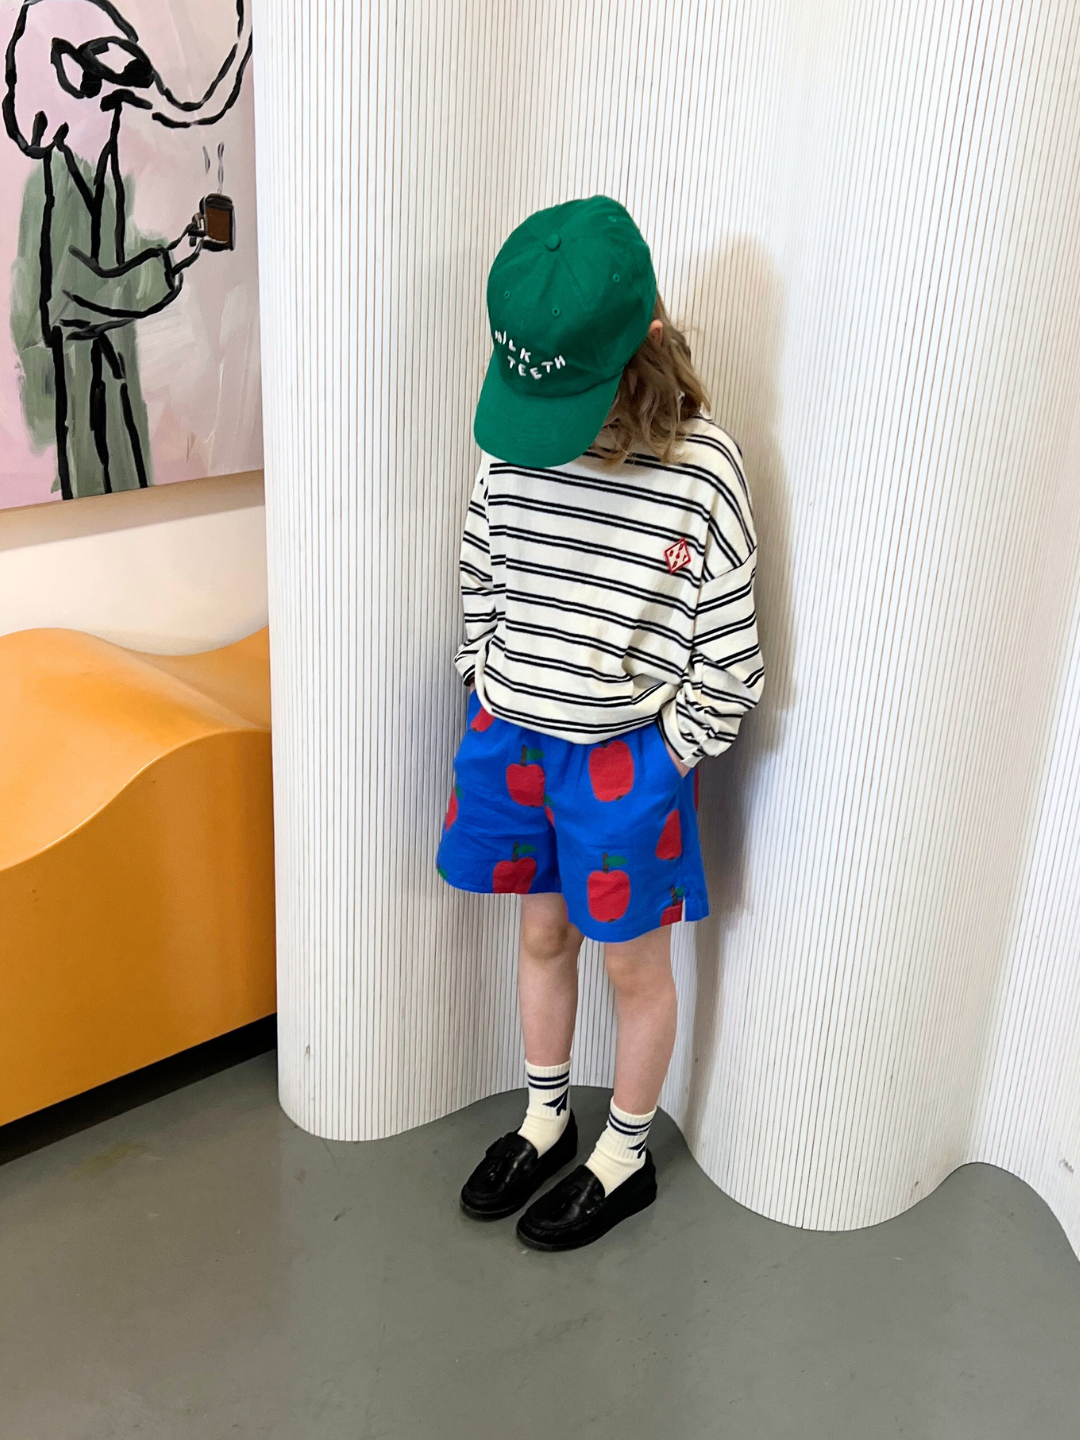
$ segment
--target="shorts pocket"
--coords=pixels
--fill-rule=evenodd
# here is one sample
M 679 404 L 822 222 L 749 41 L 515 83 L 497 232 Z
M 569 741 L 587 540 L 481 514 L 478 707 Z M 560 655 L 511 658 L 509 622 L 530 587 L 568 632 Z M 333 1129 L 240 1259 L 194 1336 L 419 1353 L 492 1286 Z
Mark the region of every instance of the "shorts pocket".
M 658 720 L 649 728 L 654 736 L 654 747 L 658 754 L 658 759 L 653 763 L 663 768 L 669 778 L 680 784 L 686 778 L 678 768 L 670 753 Z
M 488 735 L 494 727 L 501 733 L 505 728 L 505 724 L 485 709 L 483 709 L 475 688 L 470 692 L 467 705 L 465 739 Z

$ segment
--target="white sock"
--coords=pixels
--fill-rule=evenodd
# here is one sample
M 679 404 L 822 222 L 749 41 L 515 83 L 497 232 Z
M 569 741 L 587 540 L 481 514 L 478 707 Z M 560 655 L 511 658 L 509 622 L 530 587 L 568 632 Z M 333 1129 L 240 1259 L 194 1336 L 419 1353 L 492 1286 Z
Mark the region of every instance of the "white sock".
M 529 1096 L 527 1113 L 518 1133 L 531 1142 L 542 1157 L 560 1139 L 569 1121 L 569 1107 L 570 1059 L 555 1066 L 538 1066 L 526 1061 Z
M 655 1108 L 647 1114 L 636 1115 L 622 1110 L 611 1101 L 608 1122 L 592 1153 L 585 1163 L 603 1184 L 606 1195 L 610 1195 L 615 1188 L 644 1166 L 649 1129 L 656 1112 Z

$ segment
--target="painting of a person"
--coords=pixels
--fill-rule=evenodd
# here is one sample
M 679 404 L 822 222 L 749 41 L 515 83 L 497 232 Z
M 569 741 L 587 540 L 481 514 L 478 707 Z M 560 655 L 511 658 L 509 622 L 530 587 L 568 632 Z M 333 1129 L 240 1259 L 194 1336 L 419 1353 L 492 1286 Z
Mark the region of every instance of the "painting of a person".
M 6 132 L 25 154 L 39 161 L 25 188 L 12 288 L 11 329 L 21 369 L 20 386 L 26 426 L 38 446 L 56 440 L 56 487 L 64 499 L 146 486 L 153 481 L 147 415 L 139 381 L 136 321 L 169 305 L 180 292 L 186 272 L 208 248 L 226 248 L 220 240 L 210 244 L 201 212 L 171 242 L 142 236 L 129 222 L 127 189 L 121 169 L 119 144 L 125 111 L 138 108 L 168 128 L 213 125 L 236 101 L 251 53 L 249 4 L 237 0 L 237 35 L 211 84 L 201 96 L 180 100 L 164 82 L 141 45 L 136 29 L 109 0 L 29 0 L 22 5 L 7 48 L 3 113 Z

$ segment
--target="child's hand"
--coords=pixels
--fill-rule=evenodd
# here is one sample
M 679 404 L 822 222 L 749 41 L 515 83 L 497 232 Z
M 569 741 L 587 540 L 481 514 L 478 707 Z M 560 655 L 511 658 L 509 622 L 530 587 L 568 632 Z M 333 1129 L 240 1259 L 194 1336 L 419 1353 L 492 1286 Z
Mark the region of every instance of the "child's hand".
M 664 743 L 672 762 L 676 767 L 680 774 L 684 777 L 689 773 L 691 767 L 687 766 L 676 754 L 665 739 Z

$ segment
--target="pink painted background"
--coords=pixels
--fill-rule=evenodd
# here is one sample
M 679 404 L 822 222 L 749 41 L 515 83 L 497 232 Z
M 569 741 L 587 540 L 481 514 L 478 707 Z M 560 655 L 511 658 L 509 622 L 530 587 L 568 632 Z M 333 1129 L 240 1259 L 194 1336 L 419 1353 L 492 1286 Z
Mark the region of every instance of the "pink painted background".
M 137 321 L 142 390 L 148 408 L 155 483 L 160 484 L 260 468 L 262 461 L 256 250 L 252 78 L 249 66 L 238 102 L 216 125 L 169 131 L 128 107 L 125 111 L 121 144 L 122 169 L 133 189 L 128 225 L 145 234 L 173 239 L 183 231 L 204 193 L 217 190 L 217 146 L 224 142 L 224 190 L 235 202 L 237 246 L 234 252 L 206 253 L 187 271 L 182 294 L 161 313 Z M 53 446 L 35 454 L 23 423 L 16 358 L 9 327 L 10 273 L 16 250 L 23 189 L 33 165 L 0 128 L 0 508 L 54 501 L 55 456 Z M 138 28 L 141 43 L 175 93 L 202 93 L 235 38 L 236 16 L 232 0 L 117 0 L 117 8 Z M 5 49 L 20 7 L 11 0 L 0 0 L 0 47 Z M 212 160 L 206 174 L 203 146 Z

